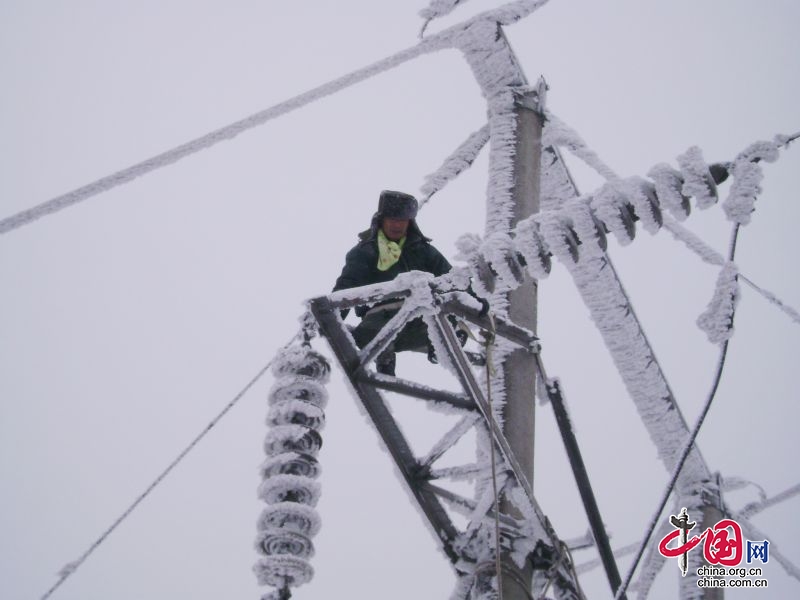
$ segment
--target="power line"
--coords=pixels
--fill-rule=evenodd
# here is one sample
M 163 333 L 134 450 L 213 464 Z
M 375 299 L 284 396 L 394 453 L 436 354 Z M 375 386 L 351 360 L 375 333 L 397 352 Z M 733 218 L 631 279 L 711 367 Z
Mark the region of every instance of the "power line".
M 471 26 L 480 21 L 494 22 L 503 25 L 514 23 L 546 4 L 550 0 L 517 0 L 499 8 L 483 12 L 462 23 L 425 38 L 415 45 L 310 90 L 243 119 L 206 134 L 167 151 L 28 209 L 0 220 L 0 235 L 129 182 L 147 173 L 172 164 L 188 156 L 211 147 L 222 141 L 229 140 L 246 131 L 328 96 L 336 93 L 424 54 L 459 45 L 463 40 L 460 36 L 467 35 Z
M 710 393 L 693 429 L 686 441 L 679 456 L 669 482 L 663 494 L 658 507 L 653 516 L 634 560 L 623 583 L 616 592 L 615 600 L 619 600 L 625 593 L 639 564 L 663 510 L 676 484 L 681 471 L 694 445 L 695 441 L 711 407 L 720 383 L 727 355 L 729 339 L 725 339 L 722 345 L 714 379 Z M 740 225 L 736 224 L 733 229 L 731 239 L 728 260 L 733 262 Z
M 170 473 L 185 457 L 261 378 L 271 366 L 274 361 L 274 357 L 243 387 L 186 447 L 177 456 L 133 502 L 91 545 L 77 560 L 66 565 L 59 573 L 59 579 L 40 599 L 47 600 L 89 557 L 137 507 Z
M 4 234 L 37 220 L 122 185 L 150 172 L 175 163 L 184 158 L 209 148 L 223 141 L 230 140 L 242 133 L 307 105 L 315 101 L 334 94 L 378 74 L 391 69 L 420 55 L 438 50 L 446 46 L 446 37 L 439 35 L 424 40 L 416 45 L 310 90 L 243 119 L 223 127 L 162 153 L 35 206 L 0 220 L 0 235 Z

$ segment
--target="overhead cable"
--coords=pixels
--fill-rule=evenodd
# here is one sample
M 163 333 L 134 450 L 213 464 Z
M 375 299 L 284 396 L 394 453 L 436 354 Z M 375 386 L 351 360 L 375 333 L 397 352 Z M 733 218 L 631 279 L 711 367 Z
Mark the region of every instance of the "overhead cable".
M 186 456 L 198 444 L 262 377 L 272 365 L 274 359 L 269 361 L 225 406 L 153 481 L 132 503 L 89 547 L 78 559 L 67 564 L 59 573 L 59 578 L 54 585 L 41 596 L 41 600 L 45 600 L 51 596 L 89 557 L 140 504 L 170 473 Z

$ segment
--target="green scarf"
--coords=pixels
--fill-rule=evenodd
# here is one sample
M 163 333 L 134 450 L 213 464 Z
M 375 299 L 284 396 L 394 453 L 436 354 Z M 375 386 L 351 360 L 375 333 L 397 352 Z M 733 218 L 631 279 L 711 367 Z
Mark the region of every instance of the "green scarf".
M 406 237 L 401 238 L 399 242 L 389 241 L 382 229 L 378 231 L 378 246 L 379 254 L 377 268 L 381 271 L 386 271 L 398 262 Z

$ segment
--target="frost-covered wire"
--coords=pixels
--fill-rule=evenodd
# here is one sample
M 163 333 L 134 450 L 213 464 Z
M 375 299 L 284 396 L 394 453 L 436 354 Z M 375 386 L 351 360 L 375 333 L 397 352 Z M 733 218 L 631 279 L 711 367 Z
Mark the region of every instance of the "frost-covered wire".
M 747 505 L 735 514 L 737 518 L 748 519 L 752 516 L 770 507 L 774 506 L 795 496 L 800 494 L 800 483 L 784 491 L 769 498 L 764 498 L 758 502 L 754 502 Z
M 625 593 L 651 538 L 669 498 L 673 491 L 685 462 L 694 446 L 695 441 L 710 409 L 720 383 L 726 359 L 730 339 L 725 339 L 722 343 L 720 354 L 714 378 L 710 392 L 703 408 L 679 455 L 677 462 L 662 496 L 657 509 L 654 513 L 636 556 L 622 584 L 618 589 L 614 600 L 619 600 Z M 735 253 L 739 228 L 738 223 L 734 228 L 730 243 L 729 260 L 732 263 Z
M 213 131 L 193 140 L 59 196 L 0 220 L 0 236 L 41 218 L 84 201 L 163 167 L 173 164 L 186 157 L 211 147 L 222 141 L 229 140 L 248 130 L 352 86 L 422 55 L 450 47 L 463 45 L 465 38 L 469 38 L 482 28 L 473 26 L 484 23 L 506 25 L 517 21 L 544 5 L 549 0 L 517 0 L 506 5 L 479 14 L 464 23 L 456 25 L 422 40 L 415 45 L 296 96 L 238 121 Z
M 262 377 L 272 365 L 273 360 L 270 360 L 224 407 L 178 455 L 170 463 L 153 481 L 131 504 L 89 547 L 77 560 L 69 563 L 59 571 L 59 579 L 45 594 L 41 596 L 41 600 L 45 600 L 51 596 L 89 557 L 131 514 L 139 505 L 173 470 L 244 396 Z
M 426 176 L 425 181 L 420 190 L 423 197 L 420 201 L 420 208 L 426 204 L 434 194 L 442 189 L 448 183 L 462 172 L 471 166 L 481 150 L 489 140 L 489 126 L 485 125 L 470 135 L 444 162 L 435 172 Z
M 417 13 L 424 19 L 424 22 L 419 35 L 421 39 L 424 35 L 425 31 L 432 20 L 445 16 L 451 12 L 460 4 L 468 0 L 431 0 L 428 6 Z

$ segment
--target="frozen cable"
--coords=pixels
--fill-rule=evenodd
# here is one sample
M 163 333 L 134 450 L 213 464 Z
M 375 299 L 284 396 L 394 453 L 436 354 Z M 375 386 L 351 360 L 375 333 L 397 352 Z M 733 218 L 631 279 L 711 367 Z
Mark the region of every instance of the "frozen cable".
M 746 505 L 742 510 L 738 512 L 736 516 L 743 519 L 748 519 L 752 516 L 772 506 L 774 506 L 796 495 L 800 494 L 800 483 L 770 498 L 757 502 Z
M 625 593 L 648 545 L 650 539 L 661 517 L 662 512 L 676 484 L 681 470 L 693 447 L 698 434 L 710 409 L 720 383 L 725 363 L 729 341 L 727 339 L 722 342 L 719 360 L 711 390 L 704 406 L 691 433 L 683 446 L 668 484 L 664 491 L 658 507 L 653 516 L 634 560 L 622 584 L 618 589 L 614 600 L 619 600 Z M 733 263 L 740 224 L 735 224 L 733 230 L 729 253 L 729 261 Z
M 244 132 L 323 98 L 334 94 L 381 73 L 392 69 L 419 56 L 452 46 L 459 36 L 476 22 L 485 21 L 506 25 L 517 21 L 544 5 L 549 0 L 517 0 L 499 8 L 483 12 L 468 20 L 422 40 L 413 46 L 347 74 L 236 122 L 211 132 L 158 155 L 95 181 L 82 187 L 0 220 L 0 235 L 129 182 L 147 173 L 172 164 L 188 156 L 211 147 L 222 141 L 229 140 Z
M 175 163 L 186 157 L 211 147 L 220 142 L 232 139 L 242 133 L 323 98 L 329 96 L 426 53 L 438 50 L 446 46 L 447 37 L 440 34 L 422 41 L 416 45 L 343 76 L 226 126 L 86 185 L 0 220 L 0 235 L 11 231 L 46 216 L 127 183 L 145 174 Z
M 243 387 L 188 445 L 134 501 L 100 536 L 77 560 L 69 563 L 59 572 L 59 579 L 40 599 L 47 600 L 89 557 L 139 505 L 170 473 L 186 456 L 198 444 L 262 377 L 271 366 L 274 359 L 272 359 Z M 298 337 L 299 333 L 289 343 Z
M 725 265 L 725 260 L 723 256 L 707 244 L 699 237 L 667 214 L 663 214 L 664 221 L 663 226 L 673 235 L 675 239 L 682 242 L 705 262 L 717 266 Z M 800 324 L 800 312 L 783 302 L 773 293 L 761 287 L 744 275 L 739 272 L 738 277 L 759 294 L 787 315 L 795 322 Z
M 744 282 L 770 302 L 779 308 L 783 312 L 789 316 L 794 322 L 800 324 L 800 312 L 784 303 L 772 293 L 760 287 L 751 280 L 740 273 L 739 276 Z

